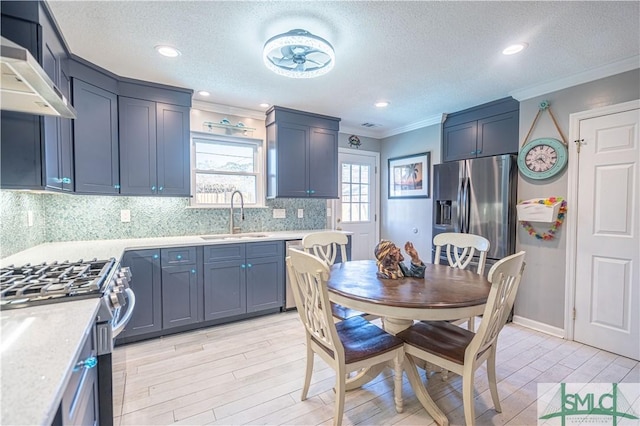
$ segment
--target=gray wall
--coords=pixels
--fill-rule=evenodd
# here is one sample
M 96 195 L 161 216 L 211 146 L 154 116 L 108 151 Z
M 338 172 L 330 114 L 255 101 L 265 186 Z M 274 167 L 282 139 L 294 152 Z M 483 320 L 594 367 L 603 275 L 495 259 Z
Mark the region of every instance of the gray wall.
M 432 170 L 434 164 L 440 163 L 441 152 L 441 126 L 438 124 L 382 139 L 381 154 L 381 238 L 390 240 L 400 247 L 407 241 L 413 242 L 422 260 L 427 263 L 432 262 L 431 246 L 432 234 L 432 217 L 433 207 L 432 198 L 402 199 L 388 199 L 388 159 L 423 152 L 431 152 L 431 164 L 429 174 L 430 193 L 432 196 Z
M 361 144 L 359 148 L 356 148 L 349 145 L 349 137 L 353 134 L 342 133 L 338 133 L 338 145 L 342 148 L 359 149 L 367 151 L 380 152 L 381 150 L 381 140 L 357 135 L 360 140 Z
M 528 235 L 522 227 L 518 225 L 517 243 L 518 249 L 527 251 L 526 269 L 515 305 L 515 315 L 563 329 L 564 325 L 565 295 L 566 242 L 565 223 L 556 234 L 557 238 L 551 241 L 542 241 Z M 604 106 L 620 103 L 640 98 L 640 69 L 627 72 L 520 102 L 520 142 L 522 142 L 532 123 L 541 101 L 548 100 L 552 110 L 565 137 L 569 137 L 569 124 L 570 114 Z M 567 193 L 568 176 L 566 170 L 550 180 L 536 181 L 523 178 L 520 174 L 518 182 L 518 200 L 556 196 L 566 197 Z M 529 139 L 544 137 L 561 139 L 548 114 L 544 113 L 539 119 Z M 575 145 L 569 140 L 569 161 L 575 161 Z M 535 228 L 540 232 L 548 230 L 541 225 Z M 575 205 L 571 200 L 567 200 L 569 210 Z

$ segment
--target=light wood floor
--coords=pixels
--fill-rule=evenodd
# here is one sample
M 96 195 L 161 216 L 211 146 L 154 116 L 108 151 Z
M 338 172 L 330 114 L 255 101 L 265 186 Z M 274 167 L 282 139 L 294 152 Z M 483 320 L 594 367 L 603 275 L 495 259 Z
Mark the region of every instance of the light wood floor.
M 334 409 L 334 372 L 317 356 L 308 399 L 300 402 L 300 393 L 303 382 L 305 362 L 304 330 L 295 311 L 190 332 L 119 347 L 114 351 L 114 425 L 211 424 L 227 425 L 246 424 L 264 425 L 277 424 L 306 425 L 332 424 Z M 476 371 L 475 386 L 476 425 L 536 425 L 536 384 L 546 382 L 640 382 L 640 368 L 638 362 L 581 344 L 561 339 L 508 323 L 499 336 L 497 363 L 498 386 L 503 412 L 497 414 L 493 409 L 484 367 Z M 394 410 L 392 372 L 388 369 L 365 387 L 346 394 L 344 425 L 428 425 L 435 424 L 417 400 L 405 377 L 404 382 L 404 412 L 399 414 Z M 461 394 L 461 378 L 453 374 L 445 382 L 437 373 L 429 377 L 427 389 L 453 425 L 464 423 Z

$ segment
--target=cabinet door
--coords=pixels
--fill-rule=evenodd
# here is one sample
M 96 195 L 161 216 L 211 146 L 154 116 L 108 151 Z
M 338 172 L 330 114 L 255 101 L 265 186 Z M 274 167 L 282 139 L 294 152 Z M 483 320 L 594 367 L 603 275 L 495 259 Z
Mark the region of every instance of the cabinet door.
M 198 287 L 197 272 L 195 264 L 193 265 L 185 265 L 165 267 L 162 268 L 162 328 L 166 329 L 191 324 L 198 321 L 197 309 L 198 297 Z
M 309 157 L 309 127 L 284 122 L 277 124 L 277 194 L 278 197 L 308 197 L 309 181 L 309 176 L 307 172 Z
M 321 198 L 338 198 L 338 132 L 319 128 L 310 128 L 310 142 L 308 167 L 309 181 L 309 196 Z
M 453 161 L 463 159 L 474 158 L 476 154 L 477 126 L 477 121 L 471 122 L 444 128 L 443 133 L 443 161 Z
M 223 318 L 246 313 L 246 266 L 244 261 L 231 260 L 204 264 L 204 317 L 205 321 Z
M 480 157 L 499 155 L 509 153 L 517 153 L 519 149 L 519 110 L 483 119 L 478 121 L 477 130 L 478 128 L 478 136 L 477 153 Z
M 10 189 L 42 189 L 43 182 L 42 171 L 41 124 L 42 116 L 10 111 L 0 111 L 0 118 L 0 187 Z M 0 25 L 1 35 L 28 49 L 35 58 L 39 58 L 38 45 L 38 28 L 36 24 L 8 16 L 2 14 Z
M 121 183 L 120 193 L 126 195 L 152 195 L 157 193 L 156 130 L 156 106 L 155 102 L 123 97 L 118 97 L 118 114 L 120 138 L 120 168 Z
M 284 270 L 283 257 L 281 256 L 261 258 L 247 258 L 246 268 L 247 274 L 246 282 L 247 294 L 247 312 L 254 312 L 282 307 L 284 299 Z
M 121 264 L 130 268 L 132 276 L 130 286 L 136 296 L 136 304 L 131 319 L 119 337 L 130 337 L 162 330 L 162 319 L 161 310 L 162 306 L 161 287 L 160 250 L 138 250 L 125 252 Z
M 75 187 L 74 165 L 72 131 L 72 119 L 60 118 L 60 135 L 59 139 L 60 155 L 60 169 L 63 177 L 62 190 L 74 191 Z M 60 73 L 60 83 L 59 87 L 62 94 L 67 100 L 71 101 L 71 80 L 68 71 L 67 61 L 63 60 L 61 64 Z
M 119 193 L 118 105 L 117 95 L 75 78 L 73 78 L 73 104 L 77 112 L 77 117 L 74 121 L 75 177 L 77 192 L 88 193 L 110 194 Z
M 157 182 L 159 195 L 184 196 L 190 196 L 190 151 L 189 147 L 190 135 L 189 121 L 190 109 L 191 108 L 159 103 L 156 105 L 157 117 Z
M 46 177 L 45 185 L 49 188 L 62 190 L 65 179 L 71 179 L 67 176 L 62 176 L 61 163 L 61 155 L 59 143 L 61 119 L 53 116 L 43 116 L 44 124 L 45 169 Z M 60 61 L 63 50 L 60 44 L 57 40 L 53 29 L 46 23 L 42 25 L 42 67 L 48 76 L 57 87 L 60 83 Z

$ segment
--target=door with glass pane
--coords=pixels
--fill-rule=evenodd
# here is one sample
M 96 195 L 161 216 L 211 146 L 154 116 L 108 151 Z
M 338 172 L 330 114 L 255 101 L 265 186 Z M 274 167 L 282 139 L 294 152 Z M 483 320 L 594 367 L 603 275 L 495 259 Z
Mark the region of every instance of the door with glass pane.
M 378 174 L 379 154 L 374 152 L 356 152 L 340 149 L 339 158 L 340 197 L 335 204 L 334 225 L 336 229 L 353 232 L 351 259 L 355 260 L 374 259 L 373 250 L 378 241 L 379 232 L 377 219 L 379 215 L 379 193 Z

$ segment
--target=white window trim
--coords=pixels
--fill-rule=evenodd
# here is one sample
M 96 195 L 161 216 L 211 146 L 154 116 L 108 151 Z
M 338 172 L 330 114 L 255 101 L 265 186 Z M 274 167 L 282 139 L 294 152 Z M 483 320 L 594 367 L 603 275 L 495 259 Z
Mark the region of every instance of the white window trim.
M 245 208 L 265 208 L 265 184 L 266 180 L 265 173 L 264 140 L 237 136 L 222 135 L 205 132 L 192 131 L 190 140 L 191 160 L 191 195 L 189 208 L 230 208 L 230 203 L 214 204 L 200 204 L 196 203 L 196 160 L 195 139 L 224 142 L 229 143 L 249 143 L 257 145 L 256 172 L 252 173 L 246 173 L 246 175 L 252 174 L 256 176 L 256 203 L 252 205 L 245 205 Z M 216 172 L 214 174 L 232 174 L 234 173 Z

